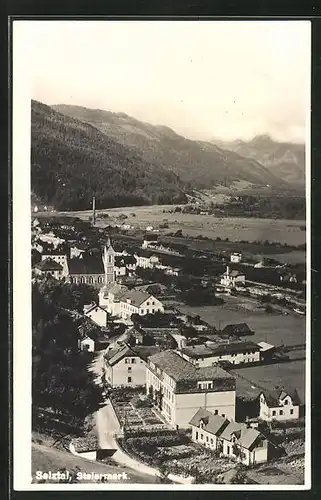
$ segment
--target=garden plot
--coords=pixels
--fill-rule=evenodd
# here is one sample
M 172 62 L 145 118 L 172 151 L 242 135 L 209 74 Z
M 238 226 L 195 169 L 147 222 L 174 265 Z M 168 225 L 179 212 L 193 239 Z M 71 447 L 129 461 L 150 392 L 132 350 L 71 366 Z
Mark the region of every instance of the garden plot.
M 165 426 L 161 420 L 151 408 L 143 407 L 145 408 L 136 408 L 133 404 L 129 402 L 123 403 L 118 402 L 114 402 L 115 411 L 120 421 L 121 425 L 124 425 L 128 427 L 140 427 L 161 426 L 159 425 Z

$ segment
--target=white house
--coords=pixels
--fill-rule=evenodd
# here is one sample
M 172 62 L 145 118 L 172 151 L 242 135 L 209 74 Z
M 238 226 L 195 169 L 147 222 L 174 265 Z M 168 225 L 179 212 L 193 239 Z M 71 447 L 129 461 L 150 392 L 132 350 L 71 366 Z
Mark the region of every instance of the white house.
M 249 341 L 242 342 L 216 343 L 209 343 L 206 345 L 202 345 L 188 346 L 183 348 L 178 352 L 182 357 L 196 366 L 202 367 L 211 366 L 220 362 L 221 361 L 227 361 L 233 364 L 252 363 L 260 361 L 260 355 L 261 349 L 256 343 Z
M 117 347 L 106 349 L 104 356 L 104 370 L 106 382 L 113 387 L 128 386 L 128 387 L 143 386 L 146 382 L 146 365 L 148 356 L 159 352 L 159 348 L 154 346 L 139 346 L 131 347 L 126 344 L 124 344 Z
M 164 312 L 164 307 L 161 301 L 149 293 L 134 289 L 130 290 L 124 285 L 114 284 L 113 286 L 101 289 L 99 296 L 99 305 L 102 307 L 106 307 L 107 312 L 114 316 L 118 316 L 124 319 L 129 319 L 132 314 L 144 315 L 147 314 L 152 314 L 156 312 Z
M 245 284 L 245 275 L 239 271 L 235 270 L 230 271 L 229 266 L 227 266 L 225 273 L 221 276 L 220 283 L 222 285 L 226 287 L 230 287 L 234 288 L 237 284 L 241 284 L 239 283 Z
M 142 245 L 142 248 L 145 249 L 152 245 L 158 241 L 158 235 L 154 233 L 149 233 L 145 235 L 144 238 Z
M 147 268 L 151 268 L 158 267 L 159 262 L 159 258 L 157 256 L 153 255 L 146 255 L 141 253 L 139 254 L 135 254 L 134 256 L 136 260 L 137 266 L 138 267 Z
M 36 275 L 41 276 L 50 275 L 54 277 L 55 279 L 60 280 L 64 278 L 65 276 L 63 266 L 55 261 L 55 260 L 49 258 L 45 258 L 47 259 L 42 260 L 33 267 L 33 270 Z
M 105 308 L 103 308 L 100 306 L 96 304 L 92 304 L 88 306 L 86 304 L 84 307 L 84 315 L 88 317 L 98 325 L 102 327 L 106 327 L 107 325 L 107 318 L 108 314 Z
M 197 443 L 202 444 L 208 448 L 219 451 L 221 456 L 232 458 L 246 466 L 268 462 L 269 441 L 259 431 L 242 423 L 235 422 L 214 414 L 201 407 L 193 417 L 190 422 L 192 429 L 192 440 Z
M 231 420 L 235 420 L 235 378 L 218 366 L 198 368 L 184 359 L 172 350 L 165 350 L 148 358 L 148 364 L 146 368 L 146 391 L 152 398 L 157 407 L 169 424 L 184 427 L 189 427 L 189 422 L 197 410 L 201 407 L 205 408 Z
M 259 416 L 262 420 L 269 421 L 274 420 L 281 421 L 298 419 L 300 414 L 300 406 L 301 402 L 296 389 L 292 390 L 286 390 L 280 389 L 275 391 L 265 391 L 260 394 L 259 399 L 260 409 Z
M 94 340 L 87 336 L 80 340 L 79 341 L 79 349 L 82 351 L 94 352 L 95 350 L 95 344 Z
M 57 253 L 51 252 L 46 252 L 44 251 L 41 256 L 41 260 L 44 261 L 48 259 L 50 259 L 54 261 L 62 266 L 62 275 L 63 277 L 67 277 L 69 272 L 68 267 L 68 259 L 66 254 L 57 251 Z
M 230 262 L 233 263 L 240 263 L 242 259 L 242 254 L 240 253 L 232 253 L 230 256 Z

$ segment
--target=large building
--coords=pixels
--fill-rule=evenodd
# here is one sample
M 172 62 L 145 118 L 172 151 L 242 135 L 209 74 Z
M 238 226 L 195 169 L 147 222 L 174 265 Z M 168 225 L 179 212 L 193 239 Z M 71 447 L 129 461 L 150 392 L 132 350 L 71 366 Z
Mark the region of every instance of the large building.
M 225 272 L 221 277 L 220 284 L 225 287 L 231 288 L 235 288 L 236 285 L 245 284 L 245 275 L 239 271 L 235 270 L 230 271 L 229 267 L 228 265 Z
M 260 361 L 260 348 L 256 343 L 249 341 L 243 342 L 234 342 L 215 344 L 214 343 L 206 345 L 195 345 L 182 348 L 178 353 L 185 359 L 196 366 L 202 367 L 211 366 L 221 361 L 227 361 L 233 364 L 252 363 Z
M 146 372 L 146 391 L 153 399 L 166 420 L 171 424 L 188 428 L 189 422 L 197 410 L 202 407 L 231 420 L 235 419 L 235 378 L 218 366 L 198 368 L 173 351 L 167 350 L 149 357 Z
M 106 382 L 113 387 L 126 387 L 144 386 L 146 382 L 146 365 L 148 356 L 159 352 L 159 348 L 154 346 L 139 346 L 131 347 L 126 344 L 113 348 L 107 349 L 104 355 L 104 359 L 105 363 L 104 368 Z

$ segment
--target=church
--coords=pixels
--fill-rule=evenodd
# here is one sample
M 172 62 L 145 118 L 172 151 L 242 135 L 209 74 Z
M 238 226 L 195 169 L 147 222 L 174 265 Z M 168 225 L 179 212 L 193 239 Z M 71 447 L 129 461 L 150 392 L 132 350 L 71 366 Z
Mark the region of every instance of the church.
M 104 269 L 104 284 L 99 293 L 99 306 L 105 309 L 109 314 L 125 319 L 130 319 L 132 314 L 136 314 L 140 315 L 151 314 L 157 312 L 164 312 L 164 306 L 157 298 L 150 294 L 136 289 L 130 289 L 125 285 L 117 283 L 115 279 L 115 251 L 112 246 L 109 236 L 104 249 L 102 258 Z

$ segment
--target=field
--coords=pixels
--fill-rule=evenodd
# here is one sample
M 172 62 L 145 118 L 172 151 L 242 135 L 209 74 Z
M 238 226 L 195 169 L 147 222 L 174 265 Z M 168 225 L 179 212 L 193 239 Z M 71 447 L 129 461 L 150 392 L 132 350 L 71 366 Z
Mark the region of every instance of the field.
M 168 211 L 176 208 L 173 206 L 162 206 L 156 205 L 154 206 L 124 207 L 97 211 L 97 225 L 103 226 L 117 222 L 122 223 L 117 218 L 122 214 L 127 216 L 126 223 L 138 228 L 144 229 L 151 224 L 155 229 L 166 220 L 168 227 L 166 230 L 161 230 L 163 234 L 181 229 L 183 233 L 195 237 L 200 235 L 215 239 L 218 237 L 223 239 L 227 238 L 231 241 L 238 241 L 242 240 L 251 241 L 263 241 L 267 240 L 284 244 L 297 246 L 305 243 L 306 232 L 300 229 L 300 226 L 305 226 L 305 221 L 263 219 L 249 218 L 219 218 L 208 215 L 201 215 L 177 213 L 168 213 Z M 84 219 L 88 219 L 91 215 L 91 211 L 86 211 L 82 212 L 62 212 L 61 214 L 77 216 Z M 99 220 L 102 214 L 108 214 L 109 217 Z
M 221 329 L 228 324 L 246 322 L 255 333 L 254 335 L 249 338 L 255 342 L 266 341 L 276 345 L 284 344 L 289 345 L 304 344 L 306 339 L 306 332 L 305 317 L 292 314 L 284 315 L 275 313 L 271 314 L 267 314 L 261 309 L 257 309 L 254 302 L 240 297 L 224 296 L 225 303 L 220 306 L 207 306 L 193 307 L 182 304 L 177 304 L 177 307 L 183 312 L 198 315 L 205 321 L 219 329 Z
M 238 375 L 252 382 L 259 387 L 273 390 L 277 385 L 282 386 L 296 388 L 303 404 L 305 401 L 305 360 L 300 361 L 294 361 L 262 366 L 249 367 L 233 370 L 233 374 Z M 239 390 L 248 392 L 249 388 L 246 380 L 242 381 L 237 379 L 237 385 Z M 256 392 L 254 388 L 250 395 L 255 397 L 255 391 L 258 396 L 259 391 Z

